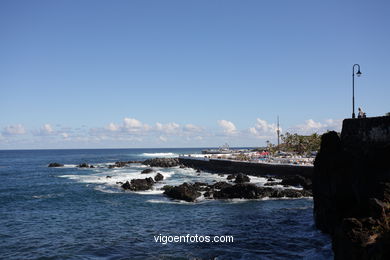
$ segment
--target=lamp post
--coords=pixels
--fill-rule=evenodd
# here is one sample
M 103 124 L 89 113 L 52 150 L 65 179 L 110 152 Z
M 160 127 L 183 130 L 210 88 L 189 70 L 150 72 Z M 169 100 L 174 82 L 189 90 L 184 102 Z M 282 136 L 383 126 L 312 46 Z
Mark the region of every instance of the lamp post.
M 355 67 L 359 68 L 358 69 L 357 73 L 355 74 L 359 77 L 361 76 L 360 65 L 358 64 L 354 64 L 353 66 L 352 83 L 352 118 L 355 118 L 355 106 L 354 89 L 354 83 L 355 71 Z

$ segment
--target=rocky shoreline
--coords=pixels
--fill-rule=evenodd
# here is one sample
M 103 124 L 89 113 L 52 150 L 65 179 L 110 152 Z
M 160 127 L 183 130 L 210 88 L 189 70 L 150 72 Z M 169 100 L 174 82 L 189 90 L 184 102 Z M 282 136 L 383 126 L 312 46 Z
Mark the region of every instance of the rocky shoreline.
M 166 196 L 175 200 L 183 200 L 189 202 L 196 202 L 199 198 L 210 199 L 251 199 L 274 198 L 293 198 L 308 197 L 312 196 L 311 189 L 311 179 L 299 175 L 277 176 L 283 181 L 276 181 L 272 177 L 268 178 L 268 182 L 262 188 L 250 182 L 250 177 L 242 173 L 235 173 L 226 175 L 226 181 L 215 182 L 211 184 L 198 182 L 192 183 L 186 183 L 176 186 L 169 186 L 167 185 L 162 188 Z M 116 168 L 130 167 L 134 163 L 146 165 L 150 167 L 142 171 L 141 174 L 149 174 L 155 172 L 154 167 L 175 167 L 186 168 L 187 166 L 180 164 L 179 158 L 155 158 L 142 161 L 119 161 L 107 166 L 109 169 Z M 146 191 L 152 189 L 155 184 L 165 179 L 161 173 L 157 172 L 153 179 L 151 176 L 143 179 L 132 179 L 125 182 L 117 182 L 124 190 L 137 191 Z M 76 166 L 82 168 L 94 168 L 98 166 L 82 163 Z M 48 167 L 63 167 L 64 165 L 56 162 L 48 164 Z M 286 188 L 278 188 L 273 186 L 281 185 Z M 201 169 L 195 169 L 200 175 Z M 223 172 L 218 175 L 224 176 Z M 111 176 L 106 177 L 111 179 Z

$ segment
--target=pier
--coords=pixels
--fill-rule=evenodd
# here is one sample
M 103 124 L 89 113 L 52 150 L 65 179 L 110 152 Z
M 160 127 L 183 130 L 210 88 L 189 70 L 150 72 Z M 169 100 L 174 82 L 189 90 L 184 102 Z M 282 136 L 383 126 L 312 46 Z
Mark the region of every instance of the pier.
M 300 175 L 311 179 L 314 167 L 309 165 L 276 164 L 272 163 L 250 162 L 232 160 L 222 159 L 216 159 L 196 157 L 186 156 L 179 156 L 179 162 L 185 166 L 205 171 L 219 173 L 228 174 L 243 173 L 248 175 L 257 176 L 277 176 Z

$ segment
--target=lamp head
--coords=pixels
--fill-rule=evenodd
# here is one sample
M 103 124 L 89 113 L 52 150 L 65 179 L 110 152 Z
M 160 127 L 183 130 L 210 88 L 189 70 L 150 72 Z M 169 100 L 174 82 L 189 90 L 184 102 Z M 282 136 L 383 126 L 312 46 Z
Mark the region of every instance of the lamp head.
M 362 74 L 360 70 L 360 68 L 356 74 L 359 78 Z

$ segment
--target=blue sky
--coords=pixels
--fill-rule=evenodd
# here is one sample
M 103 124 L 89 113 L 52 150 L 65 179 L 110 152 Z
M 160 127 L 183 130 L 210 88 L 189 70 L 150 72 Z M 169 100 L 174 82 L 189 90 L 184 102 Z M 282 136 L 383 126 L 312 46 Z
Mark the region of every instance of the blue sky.
M 275 120 L 279 114 L 283 131 L 304 133 L 321 132 L 330 129 L 340 130 L 342 119 L 351 117 L 351 76 L 353 63 L 360 63 L 363 77 L 356 79 L 356 103 L 371 116 L 383 115 L 389 111 L 390 81 L 390 5 L 389 1 L 317 1 L 313 0 L 211 1 L 0 1 L 0 149 L 46 148 L 165 147 L 197 147 L 218 146 L 226 142 L 233 146 L 260 146 L 267 140 L 275 141 Z

